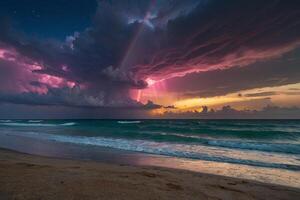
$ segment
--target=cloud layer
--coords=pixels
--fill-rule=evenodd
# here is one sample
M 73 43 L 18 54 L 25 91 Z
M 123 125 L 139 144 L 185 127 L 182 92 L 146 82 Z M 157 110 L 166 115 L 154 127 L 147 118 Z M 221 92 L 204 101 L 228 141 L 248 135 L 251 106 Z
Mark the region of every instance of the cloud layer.
M 67 36 L 65 41 L 61 42 L 54 39 L 44 40 L 29 37 L 13 29 L 10 22 L 5 20 L 1 22 L 0 39 L 0 101 L 22 104 L 115 107 L 147 107 L 155 108 L 159 105 L 150 102 L 144 105 L 130 98 L 129 89 L 143 89 L 147 87 L 147 79 L 157 80 L 165 80 L 172 85 L 171 90 L 189 95 L 212 96 L 254 87 L 278 85 L 288 83 L 294 83 L 299 81 L 299 71 L 296 67 L 298 60 L 278 60 L 283 55 L 296 49 L 300 43 L 300 5 L 298 1 L 269 0 L 263 1 L 213 0 L 193 1 L 116 1 L 98 1 L 98 7 L 91 27 L 87 27 L 84 32 L 76 32 L 71 36 Z M 288 59 L 294 59 L 293 54 Z
M 179 113 L 167 112 L 164 113 L 163 117 L 168 118 L 180 118 L 187 119 L 191 118 L 202 119 L 284 119 L 282 118 L 291 119 L 299 119 L 300 115 L 300 108 L 296 107 L 288 107 L 290 108 L 285 107 L 267 106 L 263 108 L 264 109 L 258 111 L 256 110 L 237 110 L 228 105 L 227 105 L 218 110 L 209 109 L 208 107 L 204 106 L 203 105 L 203 110 L 202 112 L 192 111 Z

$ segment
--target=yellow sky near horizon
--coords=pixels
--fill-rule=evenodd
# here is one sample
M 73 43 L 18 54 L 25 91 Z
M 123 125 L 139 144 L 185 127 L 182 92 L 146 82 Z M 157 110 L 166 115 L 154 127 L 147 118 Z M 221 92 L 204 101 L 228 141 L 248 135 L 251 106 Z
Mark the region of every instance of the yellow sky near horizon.
M 275 87 L 267 87 L 243 90 L 225 95 L 221 96 L 209 97 L 206 98 L 196 97 L 189 98 L 184 96 L 180 97 L 180 94 L 172 93 L 168 92 L 165 86 L 158 86 L 151 88 L 145 90 L 147 91 L 142 91 L 142 101 L 151 100 L 156 103 L 162 105 L 166 106 L 173 105 L 177 109 L 164 108 L 158 109 L 152 112 L 155 114 L 161 114 L 167 111 L 177 112 L 196 111 L 194 110 L 201 111 L 203 106 L 207 106 L 214 109 L 219 109 L 226 105 L 229 105 L 234 108 L 239 110 L 243 110 L 247 109 L 252 110 L 259 110 L 269 105 L 284 107 L 290 107 L 295 106 L 300 107 L 300 83 L 292 84 Z

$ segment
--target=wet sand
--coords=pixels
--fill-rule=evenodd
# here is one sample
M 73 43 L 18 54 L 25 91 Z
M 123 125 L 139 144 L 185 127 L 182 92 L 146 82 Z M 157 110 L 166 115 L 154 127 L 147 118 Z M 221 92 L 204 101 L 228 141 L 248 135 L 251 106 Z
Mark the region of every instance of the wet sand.
M 98 162 L 48 158 L 19 153 L 7 150 L 0 149 L 0 200 L 13 199 L 26 199 L 30 200 L 41 199 L 94 199 L 182 199 L 225 199 L 232 200 L 237 199 L 241 200 L 246 199 L 267 199 L 274 200 L 278 199 L 295 200 L 300 198 L 300 188 L 294 188 L 251 181 L 214 175 L 198 173 L 188 171 L 156 167 L 149 167 L 109 164 Z

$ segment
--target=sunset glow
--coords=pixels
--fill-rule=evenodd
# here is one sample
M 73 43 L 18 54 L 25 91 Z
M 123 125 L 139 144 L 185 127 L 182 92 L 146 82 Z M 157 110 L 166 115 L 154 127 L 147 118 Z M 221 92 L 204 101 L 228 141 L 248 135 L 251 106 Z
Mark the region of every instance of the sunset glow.
M 104 199 L 142 200 L 163 199 L 274 200 L 299 200 L 300 192 L 300 0 L 0 0 L 0 200 L 5 199 L 80 199 L 85 200 Z
M 249 10 L 258 8 L 246 9 L 244 4 L 236 3 L 240 6 L 234 6 L 229 3 L 226 12 L 228 19 L 224 19 L 218 5 L 213 2 L 211 6 L 204 2 L 183 2 L 177 8 L 169 8 L 168 3 L 162 4 L 155 1 L 147 3 L 141 3 L 144 10 L 139 13 L 131 9 L 124 11 L 121 6 L 97 2 L 95 6 L 93 24 L 88 18 L 80 30 L 67 25 L 59 34 L 50 30 L 42 32 L 40 36 L 34 35 L 28 27 L 23 27 L 24 31 L 13 26 L 0 34 L 0 96 L 4 102 L 34 105 L 41 102 L 34 100 L 40 98 L 44 104 L 51 105 L 60 102 L 61 106 L 69 106 L 69 99 L 82 99 L 81 105 L 104 109 L 123 108 L 125 113 L 127 109 L 134 108 L 138 116 L 159 117 L 167 113 L 201 112 L 204 106 L 214 110 L 221 110 L 227 106 L 238 111 L 243 110 L 259 111 L 269 106 L 284 108 L 300 107 L 299 52 L 300 39 L 297 34 L 288 34 L 297 32 L 298 22 L 297 17 L 291 15 L 288 21 L 283 16 L 289 16 L 295 5 L 281 10 L 278 2 L 278 10 L 271 8 L 267 3 L 263 3 L 262 8 L 268 11 L 267 15 L 259 14 L 260 21 L 254 24 Z M 39 24 L 44 29 L 55 24 L 44 19 L 36 18 L 43 21 Z M 216 23 L 211 23 L 210 13 L 221 13 L 214 18 Z M 235 22 L 236 15 L 240 17 L 242 26 Z M 75 101 L 71 106 L 78 105 Z M 17 17 L 15 13 L 12 18 Z

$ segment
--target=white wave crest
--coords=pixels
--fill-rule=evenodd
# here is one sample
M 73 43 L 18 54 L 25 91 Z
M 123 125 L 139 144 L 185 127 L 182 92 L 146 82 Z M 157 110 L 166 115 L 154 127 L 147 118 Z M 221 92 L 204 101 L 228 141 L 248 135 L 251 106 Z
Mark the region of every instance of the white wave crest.
M 12 120 L 0 120 L 0 122 L 9 123 L 7 122 L 12 122 Z
M 43 133 L 31 132 L 26 132 L 26 134 L 22 133 L 13 133 L 13 135 L 17 135 L 21 134 L 21 136 L 30 137 L 38 139 L 49 140 L 65 143 L 70 143 L 82 145 L 88 145 L 106 147 L 124 150 L 147 153 L 186 158 L 220 162 L 224 162 L 231 163 L 248 165 L 264 167 L 288 169 L 293 170 L 300 171 L 300 167 L 299 162 L 285 156 L 266 153 L 254 158 L 248 153 L 237 151 L 229 151 L 225 149 L 213 149 L 198 145 L 191 145 L 171 143 L 159 142 L 140 140 L 132 140 L 117 138 L 95 137 L 77 136 L 55 135 Z M 265 158 L 276 157 L 276 159 L 267 159 Z
M 20 126 L 37 127 L 49 127 L 66 126 L 72 126 L 77 124 L 75 122 L 71 122 L 59 124 L 55 124 L 43 123 L 18 123 L 14 122 L 10 123 L 8 122 L 4 122 L 6 123 L 0 123 L 0 125 L 9 126 Z
M 44 121 L 42 120 L 28 120 L 29 123 L 38 123 Z
M 118 121 L 119 124 L 134 124 L 141 123 L 141 121 Z

